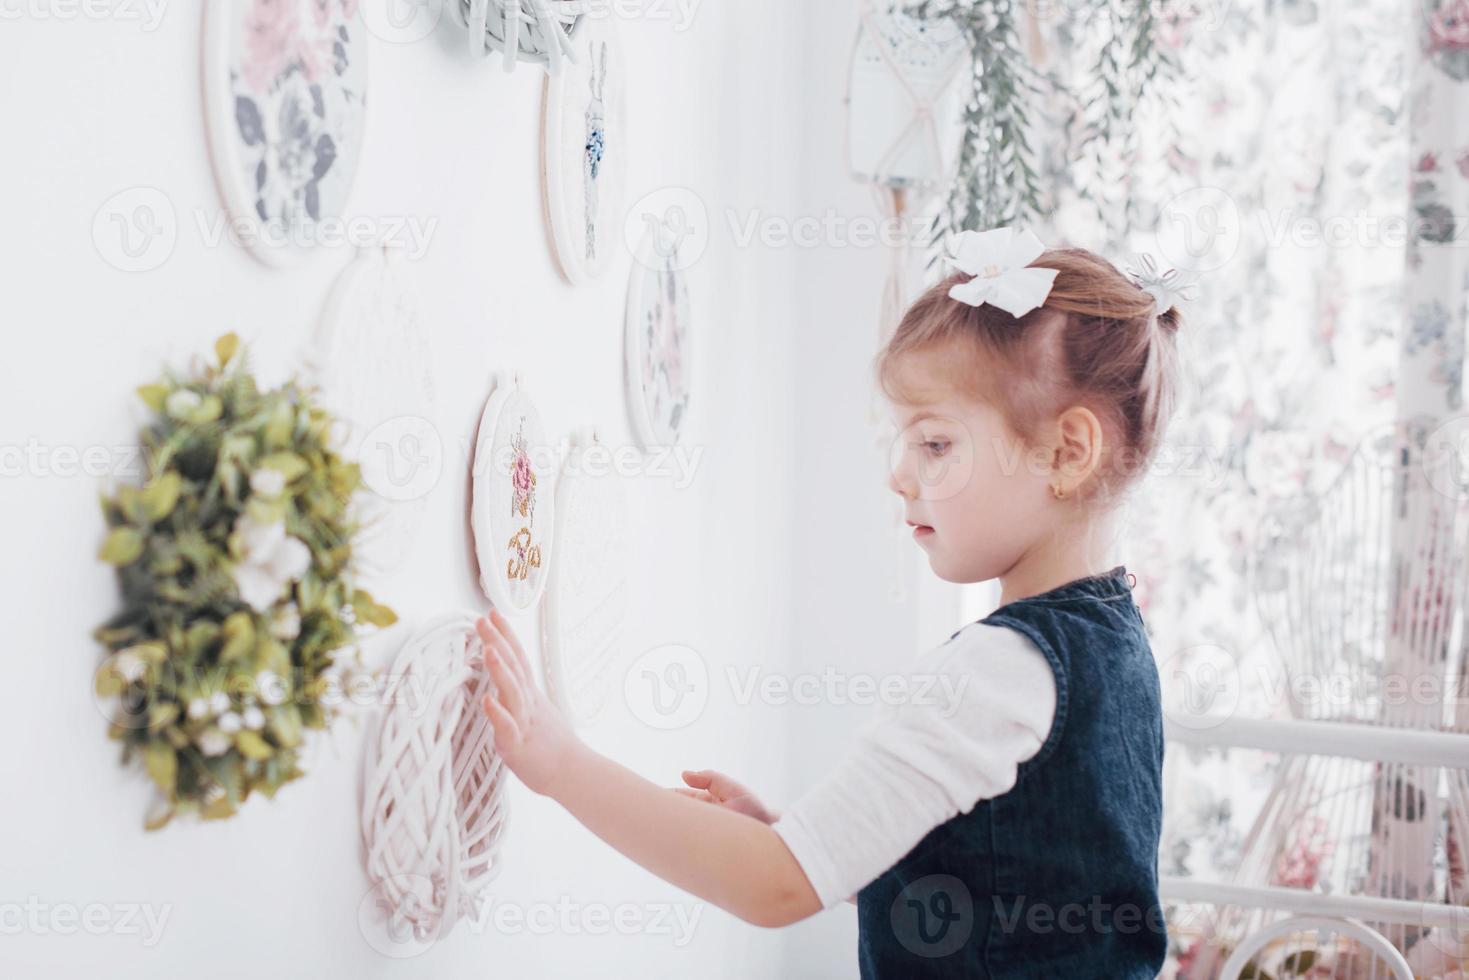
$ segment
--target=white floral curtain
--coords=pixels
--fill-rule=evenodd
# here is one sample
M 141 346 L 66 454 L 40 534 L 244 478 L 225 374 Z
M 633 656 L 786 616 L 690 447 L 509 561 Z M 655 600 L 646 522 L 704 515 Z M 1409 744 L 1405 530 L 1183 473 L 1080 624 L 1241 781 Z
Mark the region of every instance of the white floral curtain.
M 1171 698 L 1196 701 L 1202 692 L 1177 688 L 1180 677 L 1197 681 L 1200 661 L 1234 670 L 1228 708 L 1242 714 L 1283 715 L 1281 656 L 1259 607 L 1258 559 L 1272 530 L 1292 526 L 1303 503 L 1332 483 L 1359 446 L 1395 439 L 1412 449 L 1461 408 L 1465 329 L 1469 321 L 1469 0 L 1280 0 L 1255 4 L 1166 5 L 1167 36 L 1185 74 L 1182 82 L 1139 108 L 1137 144 L 1111 168 L 1069 158 L 1074 142 L 1057 137 L 1077 120 L 1077 106 L 1053 106 L 1040 149 L 1044 187 L 1058 188 L 1052 221 L 1037 230 L 1048 243 L 1085 244 L 1125 264 L 1139 251 L 1200 275 L 1182 333 L 1190 385 L 1165 449 L 1124 522 L 1122 554 L 1138 577 L 1138 596 Z M 1224 879 L 1234 867 L 1252 809 L 1267 789 L 1273 762 L 1171 751 L 1163 872 Z M 1084 87 L 1095 59 L 1097 31 L 1074 17 L 1033 20 L 1030 44 L 1040 66 L 1075 88 Z

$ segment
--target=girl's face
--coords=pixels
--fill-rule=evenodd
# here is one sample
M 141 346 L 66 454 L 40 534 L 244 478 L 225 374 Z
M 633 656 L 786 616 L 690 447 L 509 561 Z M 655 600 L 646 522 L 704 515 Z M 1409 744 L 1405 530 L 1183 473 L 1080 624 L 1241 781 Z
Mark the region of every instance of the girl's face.
M 903 498 L 906 519 L 939 578 L 965 584 L 998 578 L 1015 566 L 1055 519 L 1049 489 L 1050 451 L 1043 447 L 1027 449 L 994 408 L 954 390 L 947 382 L 938 382 L 934 354 L 914 351 L 904 358 L 905 391 L 917 391 L 918 402 L 891 401 L 891 409 L 899 434 L 892 451 L 889 487 Z

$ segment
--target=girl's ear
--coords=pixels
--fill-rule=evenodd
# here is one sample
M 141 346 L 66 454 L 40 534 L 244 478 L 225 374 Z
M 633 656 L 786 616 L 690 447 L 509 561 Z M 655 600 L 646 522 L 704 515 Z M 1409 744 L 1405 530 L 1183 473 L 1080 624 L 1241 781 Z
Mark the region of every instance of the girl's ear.
M 1067 409 L 1058 417 L 1056 430 L 1058 442 L 1053 459 L 1053 475 L 1063 491 L 1068 495 L 1086 481 L 1100 465 L 1103 449 L 1103 433 L 1101 424 L 1093 412 L 1084 406 L 1076 405 Z

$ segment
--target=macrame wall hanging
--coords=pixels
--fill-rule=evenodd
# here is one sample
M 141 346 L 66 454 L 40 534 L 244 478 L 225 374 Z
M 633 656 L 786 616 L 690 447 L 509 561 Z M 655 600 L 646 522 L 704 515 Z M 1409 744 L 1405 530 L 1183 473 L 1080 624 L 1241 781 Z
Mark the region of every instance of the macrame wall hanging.
M 537 410 L 516 379 L 498 371 L 478 429 L 473 465 L 473 492 L 471 522 L 482 587 L 494 605 L 509 615 L 528 612 L 541 597 L 551 563 L 556 512 L 553 482 L 556 465 L 556 447 L 548 442 Z
M 877 340 L 879 347 L 891 336 L 909 299 L 914 230 L 922 205 L 951 182 L 955 170 L 962 113 L 962 75 L 968 52 L 962 33 L 949 20 L 916 18 L 904 13 L 899 5 L 867 1 L 859 5 L 860 22 L 852 53 L 847 100 L 847 137 L 849 164 L 854 178 L 871 186 L 879 214 L 889 235 L 888 270 L 879 306 Z M 906 573 L 913 549 L 905 524 L 902 500 L 891 498 L 893 545 L 899 555 L 890 594 L 894 602 L 907 599 Z M 869 422 L 875 434 L 874 446 L 889 463 L 894 435 L 883 423 L 883 402 L 875 391 L 869 405 Z
M 962 114 L 961 70 L 966 63 L 967 47 L 959 27 L 944 19 L 919 19 L 904 13 L 899 5 L 864 2 L 859 7 L 860 24 L 852 53 L 847 101 L 848 160 L 854 178 L 871 186 L 885 224 L 903 234 L 891 252 L 889 271 L 880 306 L 879 343 L 888 339 L 907 301 L 911 243 L 908 226 L 926 199 L 949 184 L 954 172 Z
M 278 267 L 296 263 L 316 249 L 325 227 L 342 219 L 362 146 L 367 88 L 368 42 L 356 0 L 281 0 L 213 0 L 205 5 L 202 57 L 206 122 L 215 174 L 237 238 L 265 263 Z
M 361 824 L 374 903 L 385 914 L 387 931 L 396 944 L 431 943 L 446 936 L 461 917 L 478 915 L 480 896 L 501 869 L 499 847 L 509 818 L 506 791 L 509 773 L 494 749 L 492 729 L 480 705 L 495 688 L 483 663 L 483 650 L 470 612 L 441 614 L 420 628 L 405 644 L 392 667 L 380 726 L 367 737 Z
M 470 54 L 482 56 L 496 50 L 502 54 L 504 71 L 513 71 L 518 61 L 540 64 L 552 75 L 558 74 L 572 57 L 571 46 L 584 24 L 586 4 L 578 0 L 444 0 L 450 7 L 461 25 L 468 30 Z
M 618 639 L 627 609 L 628 506 L 622 476 L 615 470 L 611 454 L 593 429 L 585 429 L 574 435 L 557 481 L 555 545 L 556 561 L 549 572 L 542 612 L 543 662 L 547 693 L 576 725 L 592 720 L 601 710 L 612 687 L 610 674 L 616 660 Z
M 412 273 L 400 250 L 376 247 L 363 250 L 337 280 L 312 345 L 304 356 L 310 377 L 319 388 L 321 400 L 339 420 L 338 438 L 346 455 L 360 464 L 364 484 L 357 501 L 364 532 L 358 554 L 359 570 L 369 579 L 391 573 L 407 559 L 420 534 L 432 490 L 437 484 L 443 465 L 443 444 L 433 422 L 436 394 L 431 354 Z
M 686 425 L 690 393 L 690 313 L 687 287 L 677 250 L 656 228 L 647 233 L 633 264 L 627 302 L 625 333 L 625 376 L 629 409 L 635 432 L 646 449 L 677 444 Z
M 542 127 L 543 201 L 559 268 L 569 282 L 578 286 L 602 274 L 621 237 L 620 204 L 627 154 L 623 121 L 625 101 L 622 53 L 609 20 L 601 19 L 588 23 L 574 42 L 576 60 L 544 80 Z

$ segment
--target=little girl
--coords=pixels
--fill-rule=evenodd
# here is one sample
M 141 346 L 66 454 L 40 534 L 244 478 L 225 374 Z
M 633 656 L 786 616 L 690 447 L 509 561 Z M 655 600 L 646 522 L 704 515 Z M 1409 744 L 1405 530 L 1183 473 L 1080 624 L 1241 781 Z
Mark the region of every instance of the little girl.
M 525 652 L 498 610 L 477 624 L 497 693 L 484 701 L 500 755 L 530 789 L 555 799 L 607 843 L 666 880 L 758 926 L 785 926 L 855 896 L 863 978 L 978 977 L 1126 980 L 1156 977 L 1164 962 L 1166 939 L 1156 880 L 1163 746 L 1158 676 L 1126 568 L 1105 560 L 1117 500 L 1155 455 L 1176 395 L 1178 316 L 1163 280 L 1132 280 L 1086 249 L 1046 250 L 1031 234 L 1006 228 L 959 236 L 954 273 L 918 297 L 877 359 L 878 377 L 904 438 L 890 482 L 936 575 L 953 582 L 1001 581 L 1000 607 L 916 661 L 914 692 L 865 732 L 849 757 L 779 817 L 739 784 L 717 772 L 687 772 L 677 794 L 651 783 L 584 745 L 536 686 Z

